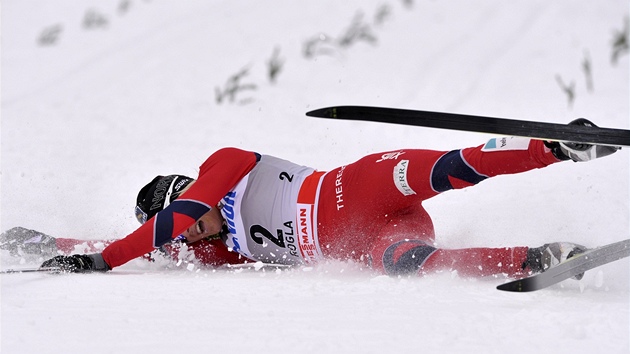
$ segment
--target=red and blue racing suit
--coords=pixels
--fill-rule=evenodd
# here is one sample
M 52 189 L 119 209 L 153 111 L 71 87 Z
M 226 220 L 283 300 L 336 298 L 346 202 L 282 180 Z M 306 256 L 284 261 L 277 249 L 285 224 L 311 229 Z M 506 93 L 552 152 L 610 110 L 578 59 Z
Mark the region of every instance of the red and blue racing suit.
M 224 148 L 211 155 L 202 165 L 196 182 L 184 194 L 131 234 L 108 245 L 102 252 L 103 258 L 112 269 L 164 245 L 169 250 L 171 242 L 211 208 L 220 207 L 227 231 L 222 240 L 202 241 L 190 245 L 198 261 L 211 265 L 242 262 L 247 260 L 284 264 L 309 264 L 325 259 L 355 260 L 387 274 L 421 273 L 450 268 L 465 276 L 483 276 L 502 273 L 512 276 L 523 273 L 528 247 L 493 248 L 439 249 L 434 246 L 435 237 L 432 221 L 422 205 L 423 201 L 446 191 L 471 186 L 493 176 L 518 173 L 547 166 L 558 161 L 542 141 L 510 137 L 492 139 L 484 145 L 452 151 L 405 149 L 369 155 L 353 163 L 323 172 L 273 157 L 233 148 Z

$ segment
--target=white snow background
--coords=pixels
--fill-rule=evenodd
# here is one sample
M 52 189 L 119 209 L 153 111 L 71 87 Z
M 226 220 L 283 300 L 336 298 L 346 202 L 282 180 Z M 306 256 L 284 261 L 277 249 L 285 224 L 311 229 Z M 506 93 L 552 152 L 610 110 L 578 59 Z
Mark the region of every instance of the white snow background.
M 373 105 L 564 123 L 585 116 L 603 127 L 630 128 L 628 55 L 611 62 L 613 44 L 629 15 L 628 1 L 509 0 L 248 1 L 86 0 L 6 0 L 2 2 L 1 231 L 20 225 L 56 236 L 96 240 L 124 237 L 138 226 L 132 214 L 137 191 L 157 174 L 181 173 L 196 176 L 198 166 L 217 148 L 234 146 L 277 156 L 326 171 L 371 153 L 409 147 L 447 150 L 484 143 L 490 135 L 373 123 L 334 121 L 305 117 L 307 110 L 338 104 Z M 450 272 L 418 278 L 389 278 L 341 261 L 283 271 L 232 271 L 201 269 L 193 264 L 177 266 L 135 260 L 106 274 L 2 274 L 1 353 L 396 353 L 618 353 L 630 350 L 629 260 L 618 261 L 587 273 L 581 282 L 570 280 L 535 293 L 504 293 L 495 289 L 505 278 L 467 279 Z M 448 192 L 424 203 L 434 218 L 438 247 L 537 246 L 554 241 L 573 241 L 591 247 L 629 238 L 629 148 L 610 157 L 587 163 L 563 163 L 521 175 L 497 177 L 465 190 Z M 2 252 L 2 269 L 35 266 L 42 260 L 11 257 Z M 217 92 L 226 93 L 231 76 L 241 73 L 235 96 L 217 102 Z M 572 104 L 559 81 L 575 90 Z M 281 68 L 273 83 L 268 72 L 274 66 Z

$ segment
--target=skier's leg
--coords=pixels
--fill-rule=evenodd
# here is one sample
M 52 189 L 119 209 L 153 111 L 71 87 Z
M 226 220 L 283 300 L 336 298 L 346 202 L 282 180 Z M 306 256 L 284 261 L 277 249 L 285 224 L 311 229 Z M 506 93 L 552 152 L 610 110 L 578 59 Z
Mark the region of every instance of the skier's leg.
M 432 187 L 435 192 L 442 192 L 452 189 L 464 188 L 478 183 L 490 177 L 506 174 L 514 174 L 545 167 L 549 165 L 560 161 L 542 141 L 515 137 L 491 138 L 486 144 L 471 148 L 450 151 L 441 156 L 434 164 L 430 178 Z
M 74 254 L 79 253 L 90 253 L 101 252 L 107 246 L 115 240 L 81 240 L 69 238 L 56 238 L 55 243 L 58 253 L 66 255 Z
M 75 253 L 90 253 L 99 252 L 111 242 L 111 240 L 98 241 L 90 240 L 89 241 L 70 238 L 56 238 L 35 230 L 18 227 L 14 227 L 0 234 L 0 249 L 8 250 L 12 256 L 20 256 L 27 255 L 47 257 L 55 256 L 60 254 L 67 255 Z
M 390 223 L 383 227 L 372 246 L 370 256 L 372 268 L 390 275 L 424 274 L 439 271 L 457 271 L 459 275 L 476 277 L 500 274 L 505 274 L 509 276 L 517 276 L 529 270 L 527 263 L 528 247 L 498 248 L 472 248 L 451 250 L 435 248 L 434 242 L 433 229 L 430 224 L 425 227 L 420 223 L 422 210 L 395 216 Z
M 21 227 L 15 227 L 0 233 L 0 249 L 9 251 L 12 256 L 24 256 L 26 255 L 48 257 L 57 255 L 58 247 L 57 247 L 55 238 L 38 231 Z
M 480 277 L 496 275 L 501 275 L 509 277 L 516 277 L 544 271 L 585 250 L 583 246 L 562 242 L 547 244 L 538 248 L 522 247 L 443 249 L 437 248 L 430 242 L 420 239 L 406 238 L 404 233 L 391 237 L 382 237 L 375 243 L 371 253 L 371 264 L 373 268 L 389 275 L 409 275 L 416 274 L 420 275 L 442 271 L 456 271 L 458 275 L 466 277 Z

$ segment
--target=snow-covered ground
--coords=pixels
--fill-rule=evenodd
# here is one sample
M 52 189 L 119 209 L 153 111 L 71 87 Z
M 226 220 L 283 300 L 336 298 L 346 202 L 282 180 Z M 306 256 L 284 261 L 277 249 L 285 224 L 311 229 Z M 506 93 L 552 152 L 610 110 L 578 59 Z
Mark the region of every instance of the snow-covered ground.
M 564 123 L 584 115 L 604 127 L 630 128 L 628 54 L 611 61 L 613 41 L 629 16 L 628 1 L 500 0 L 259 1 L 76 0 L 2 0 L 1 231 L 20 225 L 56 236 L 97 240 L 123 237 L 138 227 L 132 213 L 137 190 L 157 174 L 180 173 L 196 176 L 197 167 L 212 151 L 228 145 L 274 155 L 326 171 L 369 153 L 407 147 L 451 149 L 484 143 L 488 135 L 370 123 L 330 121 L 305 117 L 307 110 L 338 104 L 379 105 Z M 460 353 L 627 352 L 630 348 L 630 276 L 628 259 L 588 272 L 582 281 L 567 281 L 540 292 L 521 294 L 501 293 L 494 288 L 505 279 L 464 279 L 448 272 L 419 278 L 388 278 L 340 261 L 292 270 L 230 272 L 167 267 L 137 260 L 106 274 L 73 275 L 15 274 L 1 275 L 1 353 L 125 353 L 220 352 L 372 353 L 395 352 Z M 516 176 L 501 176 L 466 190 L 448 192 L 427 202 L 441 247 L 540 245 L 546 242 L 566 240 L 594 246 L 629 238 L 630 156 L 626 148 L 612 157 L 583 164 L 564 163 Z M 35 266 L 40 260 L 13 258 L 2 252 L 2 268 Z M 240 73 L 235 96 L 227 96 L 230 78 Z M 572 104 L 560 84 L 575 87 Z M 267 73 L 273 65 L 281 68 L 273 83 Z

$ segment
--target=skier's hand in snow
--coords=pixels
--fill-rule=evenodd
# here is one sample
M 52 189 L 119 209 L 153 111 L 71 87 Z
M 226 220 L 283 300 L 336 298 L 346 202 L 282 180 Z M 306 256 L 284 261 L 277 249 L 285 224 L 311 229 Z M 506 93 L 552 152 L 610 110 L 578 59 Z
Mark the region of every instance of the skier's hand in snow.
M 103 259 L 101 254 L 82 255 L 65 256 L 56 256 L 42 263 L 41 268 L 55 268 L 62 272 L 77 273 L 81 273 L 99 271 L 107 271 L 111 269 Z

